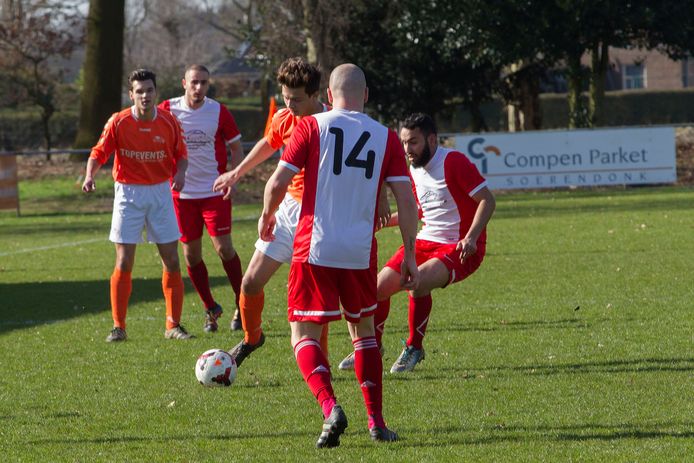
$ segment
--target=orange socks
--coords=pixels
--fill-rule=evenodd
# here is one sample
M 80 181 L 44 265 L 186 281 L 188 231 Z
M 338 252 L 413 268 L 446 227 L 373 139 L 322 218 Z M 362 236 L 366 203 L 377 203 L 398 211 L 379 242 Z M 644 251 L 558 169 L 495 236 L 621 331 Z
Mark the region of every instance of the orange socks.
M 262 321 L 262 313 L 264 306 L 264 293 L 262 290 L 259 294 L 251 295 L 247 294 L 241 291 L 239 302 L 242 324 L 244 331 L 244 342 L 251 344 L 258 344 L 262 331 L 261 325 Z
M 162 287 L 166 305 L 166 330 L 179 326 L 182 312 L 184 289 L 183 282 L 180 271 L 176 272 L 170 272 L 164 271 L 162 277 Z
M 124 272 L 115 267 L 110 280 L 110 295 L 113 321 L 115 327 L 119 327 L 125 330 L 126 324 L 126 318 L 128 303 L 132 288 L 131 272 Z

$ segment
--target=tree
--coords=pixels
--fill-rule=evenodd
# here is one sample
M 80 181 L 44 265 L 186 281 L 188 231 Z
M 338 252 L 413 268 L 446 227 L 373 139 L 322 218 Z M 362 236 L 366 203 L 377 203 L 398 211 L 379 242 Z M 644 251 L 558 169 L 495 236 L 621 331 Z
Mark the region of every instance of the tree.
M 592 127 L 601 123 L 605 88 L 605 77 L 609 61 L 608 51 L 610 47 L 626 47 L 635 43 L 642 31 L 644 20 L 643 14 L 650 2 L 646 0 L 556 0 L 548 2 L 547 15 L 548 26 L 545 47 L 550 55 L 566 60 L 569 89 L 569 127 Z M 586 70 L 582 64 L 581 59 L 587 52 L 591 57 L 591 66 Z M 585 87 L 589 87 L 589 98 L 587 104 L 581 94 Z
M 347 17 L 349 26 L 339 44 L 339 53 L 345 60 L 357 63 L 366 71 L 372 105 L 381 119 L 388 123 L 394 123 L 414 111 L 423 111 L 435 116 L 442 116 L 451 101 L 460 101 L 473 115 L 474 130 L 483 130 L 485 125 L 479 106 L 492 95 L 492 83 L 500 71 L 490 61 L 469 59 L 464 47 L 466 32 L 465 10 L 457 0 L 425 1 L 407 0 L 352 1 L 350 8 L 343 9 L 342 14 Z
M 125 0 L 90 0 L 87 27 L 86 57 L 83 67 L 83 86 L 81 96 L 79 127 L 74 145 L 77 148 L 89 148 L 96 143 L 105 123 L 111 114 L 121 108 L 123 65 L 123 37 L 125 6 Z
M 57 84 L 61 81 L 62 73 L 53 66 L 48 66 L 49 61 L 61 57 L 68 58 L 82 40 L 82 18 L 74 2 L 61 2 L 46 0 L 5 0 L 0 18 L 0 48 L 3 52 L 3 64 L 8 77 L 22 88 L 31 103 L 39 107 L 45 148 L 49 152 L 46 158 L 50 159 L 50 151 L 52 147 L 52 136 L 49 122 L 56 110 L 55 94 Z

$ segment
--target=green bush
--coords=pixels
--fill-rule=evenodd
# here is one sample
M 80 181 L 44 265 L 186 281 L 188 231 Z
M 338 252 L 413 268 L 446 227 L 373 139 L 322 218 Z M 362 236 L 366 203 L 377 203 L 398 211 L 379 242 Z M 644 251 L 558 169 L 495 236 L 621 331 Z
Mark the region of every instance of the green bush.
M 605 109 L 603 126 L 610 127 L 668 124 L 681 124 L 694 122 L 694 90 L 684 89 L 668 91 L 641 91 L 637 90 L 606 92 L 604 105 Z M 542 94 L 540 98 L 543 124 L 543 129 L 559 129 L 568 127 L 568 107 L 566 94 Z M 507 131 L 507 122 L 505 108 L 501 101 L 495 100 L 482 105 L 482 111 L 490 131 Z M 439 122 L 441 132 L 471 132 L 470 112 L 457 105 L 451 112 L 452 116 L 448 119 Z
M 2 110 L 0 116 L 0 148 L 15 150 L 40 149 L 45 147 L 44 137 L 39 110 Z M 63 112 L 56 112 L 49 121 L 52 138 L 53 147 L 70 147 L 75 137 L 79 117 L 77 111 L 67 111 Z
M 41 149 L 45 146 L 39 111 L 35 110 L 13 110 L 5 109 L 0 111 L 0 149 L 13 150 L 26 150 Z M 60 148 L 70 148 L 75 138 L 78 125 L 79 115 L 77 111 L 55 112 L 50 121 L 53 147 Z M 264 127 L 266 114 L 262 114 L 260 110 L 242 109 L 235 110 L 232 105 L 231 109 L 244 141 L 255 141 L 261 137 Z

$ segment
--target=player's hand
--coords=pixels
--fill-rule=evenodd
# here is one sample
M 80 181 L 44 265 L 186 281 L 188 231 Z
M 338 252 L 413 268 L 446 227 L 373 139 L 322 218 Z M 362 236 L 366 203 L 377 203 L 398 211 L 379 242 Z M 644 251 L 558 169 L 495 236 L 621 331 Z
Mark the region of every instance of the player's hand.
M 391 212 L 390 207 L 387 201 L 379 201 L 378 208 L 378 216 L 376 224 L 376 229 L 377 231 L 387 226 L 391 218 Z
M 183 188 L 185 183 L 185 171 L 183 172 L 177 172 L 174 176 L 172 180 L 171 186 L 171 190 L 174 191 L 180 192 Z
M 274 241 L 275 237 L 274 233 L 273 233 L 276 221 L 274 214 L 268 215 L 262 214 L 259 220 L 258 225 L 258 231 L 260 239 L 264 241 Z
M 96 184 L 93 178 L 91 177 L 86 177 L 84 181 L 82 187 L 82 191 L 86 193 L 90 193 L 96 190 Z
M 420 281 L 420 273 L 415 260 L 413 259 L 403 259 L 401 264 L 400 281 L 400 285 L 402 289 L 407 290 L 415 290 L 418 288 Z
M 468 238 L 464 238 L 458 242 L 456 246 L 456 250 L 460 252 L 460 260 L 463 264 L 467 258 L 475 254 L 477 250 L 476 242 Z
M 228 199 L 231 195 L 231 189 L 238 181 L 240 177 L 237 170 L 235 169 L 218 176 L 213 185 L 213 191 L 217 192 L 224 191 L 224 199 Z

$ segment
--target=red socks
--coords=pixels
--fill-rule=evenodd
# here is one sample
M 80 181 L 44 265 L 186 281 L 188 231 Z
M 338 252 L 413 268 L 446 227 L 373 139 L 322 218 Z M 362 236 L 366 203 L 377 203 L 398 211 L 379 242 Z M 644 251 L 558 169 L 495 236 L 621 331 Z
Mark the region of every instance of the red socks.
M 429 316 L 432 308 L 432 298 L 430 293 L 428 295 L 415 298 L 409 296 L 409 309 L 408 313 L 409 337 L 407 344 L 418 349 L 422 349 L 422 342 L 425 335 L 427 325 L 429 320 Z
M 227 261 L 222 261 L 224 269 L 235 294 L 235 302 L 236 308 L 239 308 L 239 299 L 241 292 L 241 285 L 243 274 L 240 259 L 237 252 L 233 258 Z
M 211 293 L 209 282 L 208 272 L 205 263 L 201 260 L 198 264 L 192 267 L 187 267 L 187 271 L 191 281 L 198 294 L 203 302 L 204 306 L 208 310 L 215 306 L 215 301 Z
M 375 337 L 366 337 L 353 340 L 354 352 L 354 371 L 361 388 L 368 416 L 368 424 L 369 430 L 375 426 L 380 427 L 385 427 L 385 424 L 382 413 L 382 361 L 378 346 Z
M 297 364 L 309 388 L 321 406 L 325 419 L 329 416 L 336 401 L 331 382 L 330 371 L 327 361 L 317 340 L 309 338 L 303 338 L 294 347 L 294 352 Z

